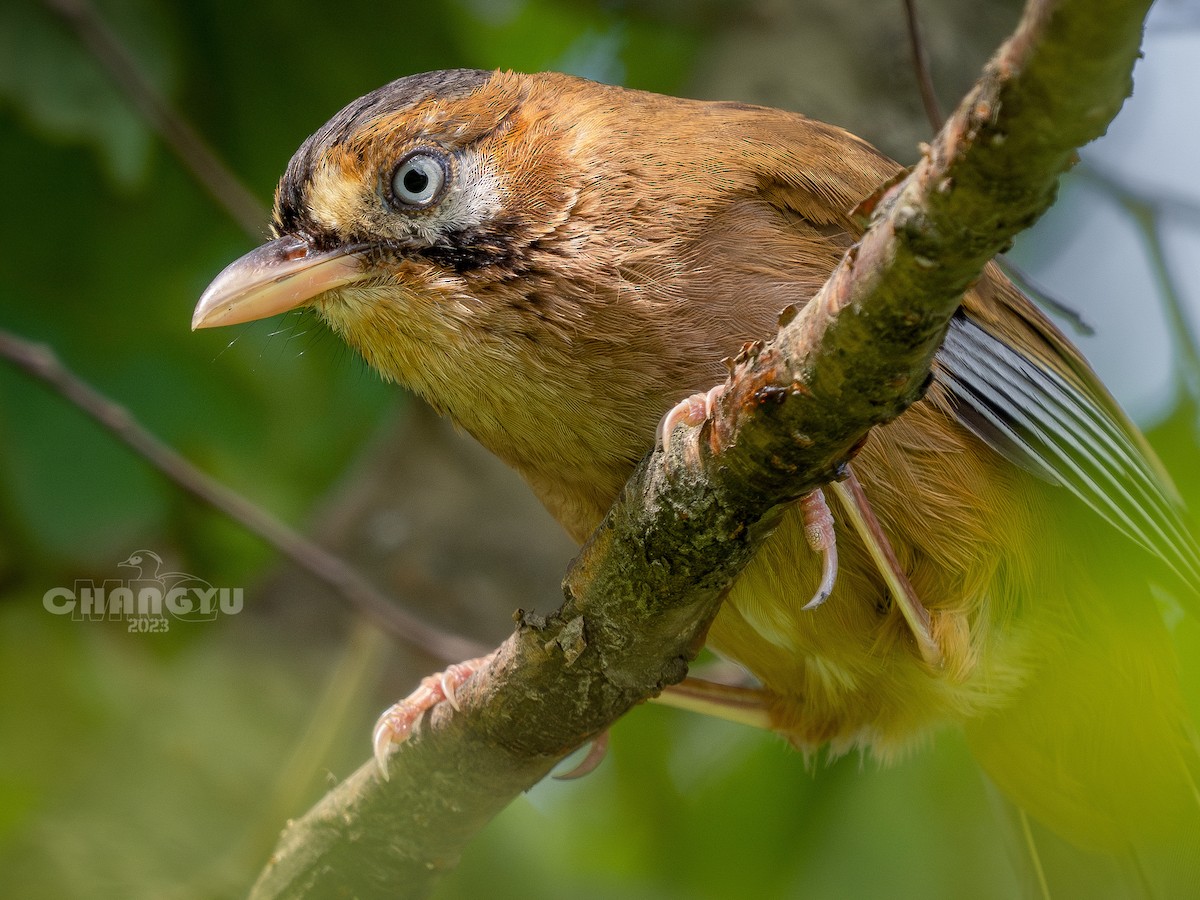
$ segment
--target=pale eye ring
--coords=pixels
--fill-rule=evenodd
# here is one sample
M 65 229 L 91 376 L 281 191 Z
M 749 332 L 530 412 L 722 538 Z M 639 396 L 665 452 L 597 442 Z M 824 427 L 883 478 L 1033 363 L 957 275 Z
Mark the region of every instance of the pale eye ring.
M 392 199 L 398 207 L 406 209 L 419 209 L 431 207 L 442 198 L 449 180 L 449 165 L 444 153 L 430 149 L 418 149 L 404 156 L 393 170 L 390 183 Z

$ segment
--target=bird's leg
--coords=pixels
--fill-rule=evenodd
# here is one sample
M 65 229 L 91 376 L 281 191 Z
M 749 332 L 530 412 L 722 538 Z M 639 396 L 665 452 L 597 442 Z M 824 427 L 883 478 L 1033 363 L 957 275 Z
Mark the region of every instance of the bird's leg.
M 819 487 L 800 498 L 799 505 L 803 518 L 805 536 L 811 549 L 822 555 L 822 579 L 815 594 L 802 609 L 811 610 L 821 605 L 829 596 L 835 584 L 838 570 L 838 559 L 834 521 L 822 491 Z
M 863 541 L 914 636 L 923 659 L 929 666 L 940 667 L 942 663 L 942 652 L 932 636 L 930 617 L 901 567 L 889 541 L 874 513 L 870 504 L 852 469 L 848 466 L 845 480 L 830 483 L 843 504 L 853 526 Z
M 658 696 L 651 698 L 652 703 L 698 713 L 720 719 L 767 730 L 771 728 L 767 695 L 762 689 L 721 683 L 694 677 L 687 677 L 681 682 L 665 687 Z M 559 780 L 573 780 L 589 774 L 598 767 L 606 755 L 609 741 L 609 732 L 605 731 L 593 740 L 587 754 L 579 764 L 566 773 L 553 776 Z
M 471 675 L 485 667 L 496 656 L 494 652 L 485 656 L 469 660 L 450 666 L 443 672 L 425 677 L 411 694 L 385 711 L 377 721 L 373 733 L 373 746 L 375 759 L 384 779 L 388 779 L 388 759 L 402 744 L 409 739 L 424 713 L 444 701 L 449 703 L 455 710 L 459 709 L 455 694 Z
M 650 701 L 662 705 L 698 713 L 720 719 L 767 730 L 771 729 L 768 696 L 763 689 L 721 683 L 694 677 L 687 677 L 681 682 L 666 687 Z M 553 776 L 559 780 L 572 780 L 589 774 L 597 768 L 605 757 L 609 741 L 609 732 L 605 731 L 593 740 L 585 758 L 569 772 Z
M 769 711 L 768 694 L 760 688 L 747 687 L 720 683 L 688 676 L 680 683 L 668 686 L 653 701 L 659 704 L 700 713 L 724 720 L 769 730 L 771 726 Z

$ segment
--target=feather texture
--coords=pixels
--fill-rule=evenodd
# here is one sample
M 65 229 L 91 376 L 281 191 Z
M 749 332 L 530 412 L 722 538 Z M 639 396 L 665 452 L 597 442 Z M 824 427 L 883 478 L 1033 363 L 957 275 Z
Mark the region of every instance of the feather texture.
M 960 420 L 1006 458 L 1052 483 L 1063 486 L 1121 532 L 1161 559 L 1190 586 L 1200 585 L 1200 557 L 1173 498 L 1174 491 L 1148 459 L 1139 439 L 1123 417 L 1116 419 L 1083 390 L 1049 366 L 1037 362 L 991 334 L 964 313 L 954 318 L 938 358 L 937 374 L 960 405 L 957 411 Z M 1182 595 L 1194 601 L 1191 590 Z

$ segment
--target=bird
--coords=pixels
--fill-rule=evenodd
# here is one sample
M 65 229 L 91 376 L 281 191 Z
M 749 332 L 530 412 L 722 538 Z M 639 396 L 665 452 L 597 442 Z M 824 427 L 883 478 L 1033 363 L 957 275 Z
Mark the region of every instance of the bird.
M 856 135 L 797 113 L 744 103 L 670 97 L 558 74 L 459 69 L 404 76 L 350 103 L 299 146 L 276 188 L 271 240 L 228 266 L 203 293 L 192 328 L 236 324 L 308 307 L 386 379 L 412 390 L 518 472 L 570 536 L 582 544 L 601 521 L 639 461 L 659 442 L 680 440 L 707 415 L 730 358 L 747 342 L 772 337 L 782 311 L 805 305 L 864 232 L 855 208 L 903 169 Z M 992 263 L 964 297 L 935 360 L 928 390 L 902 416 L 872 430 L 843 481 L 793 507 L 729 591 L 707 637 L 708 647 L 749 671 L 764 722 L 805 753 L 864 751 L 884 761 L 897 759 L 942 727 L 961 727 L 983 769 L 1020 810 L 1077 847 L 1120 853 L 1151 834 L 1173 838 L 1198 817 L 1197 754 L 1161 604 L 1171 602 L 1195 616 L 1200 556 L 1176 490 L 1148 444 L 1076 348 Z M 416 709 L 447 699 L 475 667 L 468 663 L 422 682 Z M 385 758 L 411 726 L 385 717 L 375 735 Z
M 181 621 L 196 622 L 213 621 L 220 611 L 214 598 L 217 592 L 209 582 L 194 575 L 182 572 L 163 572 L 165 564 L 159 553 L 141 548 L 116 565 L 138 570 L 136 577 L 129 580 L 145 587 L 152 583 L 157 589 L 158 614 L 162 614 L 163 607 Z
M 164 562 L 157 553 L 147 550 L 137 550 L 126 559 L 116 565 L 136 569 L 138 573 L 137 579 L 148 579 L 161 581 L 163 577 L 168 577 L 177 573 L 170 573 L 165 576 L 160 573 Z M 151 566 L 153 571 L 147 571 Z

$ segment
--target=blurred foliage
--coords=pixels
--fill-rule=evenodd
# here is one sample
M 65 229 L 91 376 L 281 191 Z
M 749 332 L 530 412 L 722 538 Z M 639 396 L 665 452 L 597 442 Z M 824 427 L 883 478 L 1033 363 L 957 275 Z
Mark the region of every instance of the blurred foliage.
M 40 385 L 0 363 L 0 840 L 0 895 L 18 897 L 240 897 L 269 852 L 279 827 L 365 758 L 372 714 L 400 684 L 379 685 L 386 646 L 349 627 L 340 606 L 298 622 L 285 604 L 255 605 L 255 589 L 274 559 L 261 542 L 192 501 Z M 0 327 L 52 346 L 69 366 L 198 464 L 288 521 L 299 525 L 406 402 L 305 315 L 197 335 L 187 330 L 192 305 L 212 274 L 251 245 L 151 132 L 75 36 L 37 0 L 0 4 L 0 170 L 7 172 L 0 293 Z M 1011 867 L 1006 826 L 960 739 L 951 733 L 905 763 L 883 772 L 852 757 L 811 771 L 775 738 L 668 710 L 644 707 L 616 726 L 610 760 L 580 784 L 542 784 L 493 823 L 440 892 L 442 897 L 962 897 L 1010 897 L 1026 877 Z M 143 70 L 263 201 L 298 142 L 348 100 L 402 74 L 453 65 L 559 70 L 663 92 L 720 91 L 750 67 L 788 69 L 788 58 L 746 58 L 755 34 L 770 33 L 778 2 L 604 3 L 575 0 L 453 0 L 443 3 L 162 2 L 105 0 L 98 7 Z M 209 624 L 175 624 L 166 636 L 127 634 L 123 623 L 79 623 L 43 610 L 42 592 L 78 580 L 122 577 L 115 564 L 143 546 L 218 585 L 247 585 L 247 612 Z M 1186 461 L 1182 491 L 1196 497 L 1194 409 L 1183 403 L 1154 433 L 1171 462 Z M 1199 683 L 1200 638 L 1193 622 L 1178 628 L 1190 676 Z M 883 35 L 889 67 L 904 66 L 898 3 Z M 894 107 L 915 106 L 915 93 L 902 77 L 881 95 Z M 954 63 L 972 71 L 991 43 Z M 836 7 L 813 4 L 817 25 Z

